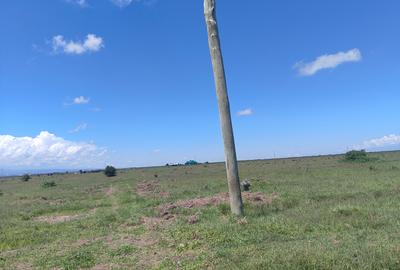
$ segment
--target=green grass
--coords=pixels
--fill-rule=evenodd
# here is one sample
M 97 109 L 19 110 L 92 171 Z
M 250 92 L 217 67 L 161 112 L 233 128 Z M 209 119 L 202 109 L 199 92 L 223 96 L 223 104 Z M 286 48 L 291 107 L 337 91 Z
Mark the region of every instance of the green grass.
M 343 162 L 343 156 L 335 156 L 247 161 L 240 163 L 240 176 L 251 180 L 253 192 L 276 193 L 278 197 L 270 204 L 263 205 L 245 204 L 246 218 L 231 217 L 227 204 L 188 209 L 177 208 L 172 210 L 176 218 L 150 226 L 142 221 L 145 216 L 149 219 L 159 216 L 157 208 L 160 204 L 185 199 L 211 196 L 227 190 L 224 163 L 192 166 L 147 168 L 119 171 L 116 177 L 108 178 L 103 174 L 36 176 L 24 183 L 18 177 L 0 182 L 0 269 L 203 269 L 400 269 L 400 152 L 372 153 L 370 162 Z M 142 198 L 136 191 L 136 185 L 144 181 L 154 181 L 158 183 L 157 192 L 167 191 L 169 196 L 150 195 Z M 196 215 L 197 222 L 191 225 L 187 219 Z M 55 185 L 48 189 L 45 184 L 53 181 Z M 54 218 L 62 216 L 66 219 L 50 222 Z

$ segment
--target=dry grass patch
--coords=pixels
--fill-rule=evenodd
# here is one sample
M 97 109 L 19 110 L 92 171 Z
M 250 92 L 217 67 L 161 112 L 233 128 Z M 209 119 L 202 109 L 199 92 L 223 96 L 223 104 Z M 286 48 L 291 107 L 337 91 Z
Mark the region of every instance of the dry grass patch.
M 156 268 L 164 261 L 172 257 L 173 251 L 173 250 L 166 248 L 162 248 L 164 249 L 154 250 L 149 250 L 146 255 L 141 257 L 137 265 L 137 269 L 152 269 Z
M 158 242 L 158 237 L 157 237 L 153 235 L 147 234 L 139 237 L 135 237 L 131 235 L 127 235 L 119 236 L 118 238 L 114 238 L 110 236 L 105 239 L 106 244 L 111 248 L 117 248 L 121 246 L 128 245 L 130 245 L 141 248 L 145 247 L 149 247 L 157 244 Z
M 50 216 L 43 216 L 35 217 L 34 220 L 37 221 L 42 222 L 46 222 L 50 224 L 54 224 L 71 221 L 80 219 L 81 217 L 82 219 L 82 215 L 54 215 Z

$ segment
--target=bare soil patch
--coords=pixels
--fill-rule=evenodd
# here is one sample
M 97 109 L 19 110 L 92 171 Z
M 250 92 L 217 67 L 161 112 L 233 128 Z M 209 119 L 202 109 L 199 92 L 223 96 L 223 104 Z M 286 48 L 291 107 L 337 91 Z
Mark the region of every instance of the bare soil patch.
M 131 265 L 121 264 L 112 263 L 110 264 L 101 264 L 93 266 L 90 270 L 105 270 L 122 269 L 135 269 L 137 268 L 133 268 Z
M 158 217 L 142 217 L 140 223 L 141 221 L 141 224 L 145 225 L 146 228 L 150 230 L 156 229 L 158 227 L 165 227 L 171 224 L 175 221 L 176 217 L 176 215 L 173 215 L 169 213 L 164 214 L 166 215 L 162 215 Z
M 136 188 L 137 194 L 138 194 L 143 197 L 149 197 L 154 196 L 167 197 L 169 196 L 169 192 L 163 191 L 161 191 L 161 187 L 158 181 L 152 181 L 146 182 L 148 181 L 140 183 L 139 183 Z
M 256 193 L 250 192 L 243 192 L 242 195 L 245 201 L 256 204 L 271 204 L 275 199 L 279 198 L 279 197 L 277 193 L 273 193 L 270 195 L 260 192 L 254 192 Z
M 196 208 L 213 205 L 215 206 L 220 204 L 229 203 L 229 193 L 220 193 L 213 196 L 209 197 L 198 198 L 185 200 L 181 200 L 171 203 L 164 204 L 159 207 L 160 216 L 162 217 L 171 215 L 171 210 L 179 207 L 184 208 Z M 279 196 L 274 193 L 270 195 L 260 192 L 242 192 L 242 196 L 245 201 L 255 204 L 271 204 Z
M 110 186 L 107 190 L 106 188 L 105 194 L 108 196 L 112 196 L 114 194 L 115 190 L 113 187 L 114 186 Z
M 12 266 L 14 267 L 11 269 L 20 270 L 28 270 L 35 269 L 32 266 L 32 265 L 25 263 L 18 263 Z

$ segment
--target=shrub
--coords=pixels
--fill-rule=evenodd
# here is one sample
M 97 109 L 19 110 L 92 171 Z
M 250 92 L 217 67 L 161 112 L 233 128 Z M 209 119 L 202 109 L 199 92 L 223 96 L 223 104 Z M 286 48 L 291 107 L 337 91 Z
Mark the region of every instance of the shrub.
M 370 171 L 377 171 L 378 170 L 377 167 L 371 165 L 369 168 Z
M 47 181 L 43 183 L 42 186 L 44 188 L 48 188 L 57 186 L 55 185 L 57 184 L 53 181 Z
M 26 182 L 30 180 L 31 178 L 29 174 L 24 174 L 21 178 L 22 181 Z
M 200 164 L 196 161 L 194 160 L 190 160 L 186 162 L 185 165 L 197 165 Z
M 0 196 L 2 196 L 4 194 L 2 190 L 0 190 Z
M 104 171 L 104 173 L 107 177 L 111 177 L 116 176 L 116 168 L 112 166 L 107 166 Z
M 345 155 L 345 160 L 348 161 L 365 162 L 370 161 L 370 159 L 368 156 L 367 152 L 364 150 L 354 150 L 347 152 Z

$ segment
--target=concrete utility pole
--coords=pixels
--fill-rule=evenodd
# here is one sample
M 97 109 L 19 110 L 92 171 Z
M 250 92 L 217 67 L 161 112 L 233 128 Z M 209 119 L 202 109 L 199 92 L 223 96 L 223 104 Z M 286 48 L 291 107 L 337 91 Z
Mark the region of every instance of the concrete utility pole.
M 204 0 L 204 9 L 205 17 L 208 33 L 208 38 L 213 70 L 219 109 L 220 120 L 225 151 L 226 167 L 230 199 L 231 213 L 238 215 L 243 215 L 243 205 L 240 187 L 240 183 L 233 131 L 231 119 L 229 100 L 228 98 L 226 81 L 222 55 L 220 45 L 216 14 L 216 0 Z

